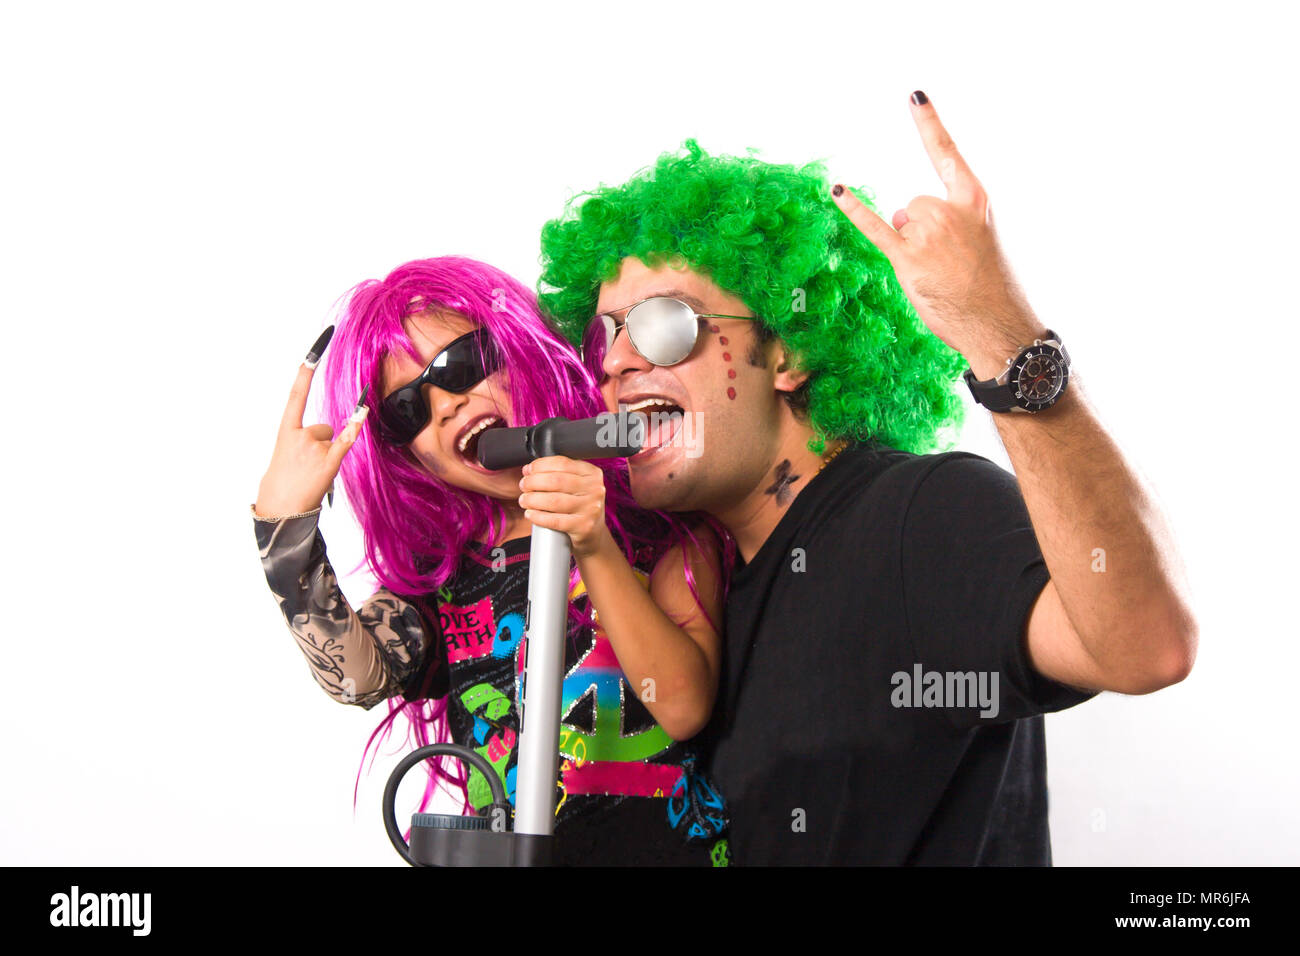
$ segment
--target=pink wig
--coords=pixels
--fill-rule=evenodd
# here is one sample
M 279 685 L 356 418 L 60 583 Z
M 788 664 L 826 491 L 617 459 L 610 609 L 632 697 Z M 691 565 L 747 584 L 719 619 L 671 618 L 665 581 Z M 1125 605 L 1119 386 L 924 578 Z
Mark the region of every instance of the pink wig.
M 511 426 L 531 425 L 551 417 L 588 418 L 605 410 L 594 374 L 539 311 L 534 293 L 497 268 L 468 258 L 451 256 L 407 262 L 381 280 L 367 280 L 345 295 L 323 367 L 324 387 L 323 418 L 337 433 L 343 429 L 364 387 L 369 384 L 370 417 L 342 464 L 339 477 L 362 528 L 366 561 L 381 584 L 396 594 L 419 598 L 439 590 L 454 574 L 470 540 L 497 544 L 504 528 L 505 510 L 497 500 L 444 483 L 404 450 L 389 445 L 377 435 L 377 406 L 384 396 L 381 373 L 384 357 L 402 351 L 422 367 L 425 363 L 404 329 L 403 318 L 434 308 L 457 312 L 489 332 L 502 357 L 502 378 L 509 390 Z M 695 540 L 685 519 L 638 510 L 630 494 L 625 460 L 597 462 L 605 472 L 607 521 L 629 560 L 660 557 L 673 542 Z M 390 698 L 388 715 L 368 741 L 366 749 L 400 712 L 408 718 L 419 746 L 449 740 L 445 698 L 435 701 L 406 701 Z M 459 790 L 468 813 L 467 776 L 452 774 L 435 760 L 420 808 L 425 809 L 439 777 Z M 721 572 L 730 569 L 733 546 L 727 534 L 711 522 L 728 548 Z M 686 576 L 691 592 L 699 599 L 688 563 Z M 571 616 L 584 619 L 572 606 Z

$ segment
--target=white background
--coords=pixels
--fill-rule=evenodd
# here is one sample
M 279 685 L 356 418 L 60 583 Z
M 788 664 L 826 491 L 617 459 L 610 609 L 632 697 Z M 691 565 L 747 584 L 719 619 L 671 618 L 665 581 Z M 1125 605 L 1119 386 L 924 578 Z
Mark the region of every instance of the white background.
M 1062 334 L 1112 433 L 1158 490 L 1191 572 L 1202 633 L 1198 664 L 1188 681 L 1147 698 L 1109 695 L 1048 720 L 1051 820 L 1057 864 L 1269 864 L 1298 862 L 1294 482 L 1296 186 L 1294 28 L 1284 3 L 803 3 L 793 4 L 417 4 L 7 5 L 0 21 L 2 377 L 12 414 L 3 469 L 4 705 L 0 745 L 0 862 L 51 864 L 400 864 L 380 826 L 379 800 L 394 754 L 363 777 L 355 816 L 350 794 L 363 743 L 383 713 L 334 704 L 317 688 L 264 583 L 249 513 L 296 367 L 343 291 L 412 258 L 465 253 L 536 284 L 539 228 L 574 191 L 625 178 L 693 135 L 712 153 L 758 148 L 769 161 L 826 160 L 833 178 L 875 190 L 885 214 L 941 187 L 921 147 L 906 98 L 923 88 L 994 201 L 1003 243 L 1041 319 Z M 333 563 L 342 575 L 362 557 L 351 513 L 341 506 L 321 520 Z M 961 446 L 1007 464 L 988 418 L 973 412 Z M 371 593 L 361 573 L 344 580 L 354 605 Z

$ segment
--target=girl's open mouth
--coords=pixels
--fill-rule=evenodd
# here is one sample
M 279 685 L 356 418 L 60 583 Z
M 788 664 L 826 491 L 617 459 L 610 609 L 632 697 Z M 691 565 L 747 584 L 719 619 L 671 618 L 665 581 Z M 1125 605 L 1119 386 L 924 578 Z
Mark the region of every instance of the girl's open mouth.
M 456 444 L 457 453 L 470 464 L 476 468 L 482 469 L 477 457 L 477 447 L 481 435 L 488 430 L 506 426 L 505 420 L 498 415 L 488 413 L 470 421 L 457 435 Z

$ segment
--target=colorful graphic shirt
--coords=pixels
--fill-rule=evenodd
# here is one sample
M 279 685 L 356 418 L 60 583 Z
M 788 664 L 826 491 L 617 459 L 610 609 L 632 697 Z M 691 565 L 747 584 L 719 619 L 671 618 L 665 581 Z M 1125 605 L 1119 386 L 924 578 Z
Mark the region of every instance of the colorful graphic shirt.
M 496 769 L 513 804 L 519 723 L 518 700 L 524 653 L 530 539 L 517 539 L 490 550 L 475 545 L 463 556 L 460 570 L 438 594 L 403 598 L 382 587 L 355 612 L 340 591 L 316 523 L 320 511 L 273 521 L 254 519 L 265 576 L 319 684 L 336 699 L 368 709 L 397 693 L 410 700 L 448 696 L 448 719 L 453 741 L 475 749 Z M 561 713 L 559 793 L 557 811 L 557 862 L 630 864 L 725 865 L 729 860 L 722 834 L 727 824 L 724 801 L 696 770 L 693 747 L 673 740 L 655 721 L 641 700 L 642 689 L 629 686 L 603 629 L 571 621 L 566 643 Z M 490 804 L 488 781 L 472 769 L 468 797 L 476 811 Z M 570 595 L 571 604 L 585 615 L 589 605 L 581 581 Z M 648 582 L 647 569 L 639 568 L 637 575 Z

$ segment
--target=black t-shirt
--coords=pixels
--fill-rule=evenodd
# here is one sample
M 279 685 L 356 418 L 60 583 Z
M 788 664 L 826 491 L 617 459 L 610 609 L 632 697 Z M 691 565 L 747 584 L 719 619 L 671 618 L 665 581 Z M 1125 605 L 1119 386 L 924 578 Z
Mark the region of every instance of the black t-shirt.
M 560 792 L 556 818 L 555 864 L 714 865 L 726 851 L 717 847 L 716 834 L 704 836 L 711 813 L 700 808 L 699 788 L 707 783 L 694 766 L 692 745 L 673 740 L 655 721 L 625 677 L 598 619 L 594 628 L 571 616 L 566 640 L 560 735 Z M 513 804 L 519 727 L 518 692 L 523 670 L 530 539 L 507 540 L 496 552 L 471 543 L 457 573 L 440 592 L 419 601 L 425 620 L 437 619 L 430 632 L 441 636 L 437 653 L 428 653 L 404 683 L 403 697 L 408 700 L 447 696 L 448 725 L 453 741 L 475 749 L 495 768 Z M 471 769 L 468 796 L 477 811 L 492 802 L 487 782 L 476 769 Z M 569 599 L 585 615 L 590 604 L 580 580 Z M 647 569 L 636 571 L 648 581 Z
M 807 484 L 752 561 L 737 568 L 729 591 L 722 683 L 707 737 L 713 779 L 731 806 L 731 848 L 736 864 L 1050 864 L 1043 713 L 1063 709 L 1094 696 L 1048 680 L 1031 667 L 1022 636 L 1029 611 L 1049 577 L 1014 476 L 981 457 L 963 452 L 918 456 L 880 445 L 854 445 Z

